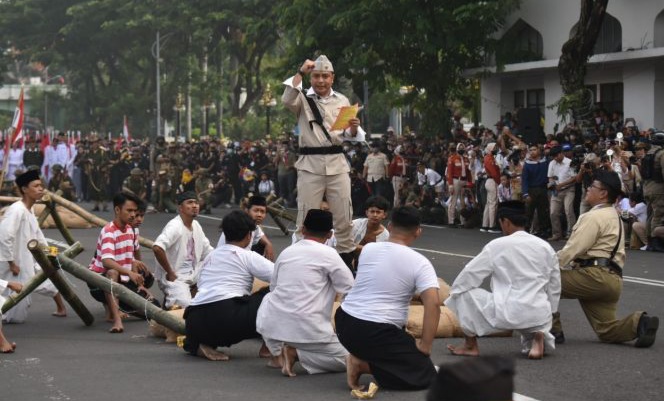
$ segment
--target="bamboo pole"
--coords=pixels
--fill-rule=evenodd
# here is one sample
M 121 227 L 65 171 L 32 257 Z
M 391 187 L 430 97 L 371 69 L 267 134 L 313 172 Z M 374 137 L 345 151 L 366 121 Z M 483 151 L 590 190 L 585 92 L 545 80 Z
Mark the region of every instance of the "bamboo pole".
M 42 248 L 37 240 L 32 240 L 28 242 L 28 248 L 37 262 L 50 280 L 59 291 L 63 298 L 69 303 L 72 308 L 83 321 L 86 326 L 92 325 L 94 321 L 94 317 L 92 315 L 83 303 L 54 266 L 52 262 L 53 260 L 46 256 Z
M 91 223 L 100 227 L 104 226 L 109 222 L 91 213 L 74 203 L 65 199 L 62 197 L 50 191 L 46 191 L 53 201 L 62 206 L 70 210 L 78 215 L 82 218 Z M 147 248 L 152 249 L 155 242 L 142 236 L 139 236 L 139 244 Z
M 76 241 L 68 227 L 65 225 L 58 211 L 57 210 L 57 206 L 55 202 L 50 198 L 46 206 L 51 209 L 51 215 L 56 226 L 58 228 L 66 242 L 70 245 L 74 244 Z
M 47 274 L 42 270 L 30 279 L 23 287 L 22 291 L 16 294 L 10 295 L 2 306 L 2 314 L 6 313 L 17 304 L 32 292 L 48 278 Z M 63 254 L 72 258 L 81 253 L 84 249 L 79 241 L 63 251 Z
M 44 208 L 37 218 L 39 228 L 40 227 L 41 228 L 45 221 L 48 217 L 51 212 L 50 206 L 46 203 Z
M 0 196 L 0 204 L 10 204 L 15 202 L 19 200 L 21 200 L 22 199 L 18 197 L 6 196 Z
M 276 215 L 277 217 L 282 218 L 288 220 L 292 222 L 296 222 L 296 217 L 294 217 L 289 213 L 284 210 L 279 209 L 272 206 L 268 206 L 267 208 L 268 212 L 272 215 Z
M 111 291 L 119 299 L 130 306 L 138 310 L 146 312 L 146 318 L 154 320 L 160 324 L 178 333 L 185 334 L 185 325 L 184 320 L 171 314 L 147 301 L 124 286 L 116 283 L 108 279 L 102 275 L 91 271 L 88 268 L 65 256 L 60 256 L 59 259 L 62 269 L 89 284 L 105 290 Z

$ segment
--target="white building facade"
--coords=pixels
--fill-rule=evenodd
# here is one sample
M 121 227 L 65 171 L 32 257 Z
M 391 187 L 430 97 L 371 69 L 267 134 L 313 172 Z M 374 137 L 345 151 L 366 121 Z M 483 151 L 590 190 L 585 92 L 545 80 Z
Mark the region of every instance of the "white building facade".
M 585 84 L 593 93 L 595 103 L 599 104 L 610 113 L 614 111 L 622 111 L 625 118 L 633 117 L 641 130 L 653 127 L 664 129 L 664 0 L 610 0 L 594 54 L 589 60 Z M 555 124 L 560 122 L 555 110 L 547 107 L 559 100 L 562 94 L 557 67 L 563 44 L 568 40 L 578 20 L 580 11 L 580 0 L 523 0 L 520 8 L 508 18 L 504 30 L 497 36 L 518 50 L 498 73 L 493 66 L 491 74 L 481 80 L 481 112 L 483 125 L 489 126 L 500 120 L 501 115 L 525 107 L 538 107 L 545 118 L 545 133 L 552 133 Z

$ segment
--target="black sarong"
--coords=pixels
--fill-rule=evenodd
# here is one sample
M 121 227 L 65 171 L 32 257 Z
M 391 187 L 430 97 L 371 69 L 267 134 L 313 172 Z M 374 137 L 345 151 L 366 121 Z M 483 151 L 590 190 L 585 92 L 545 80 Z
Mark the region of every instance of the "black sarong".
M 403 330 L 391 324 L 371 322 L 355 318 L 347 313 L 340 307 L 335 314 L 336 331 L 340 342 L 352 355 L 368 363 L 372 374 L 380 387 L 396 390 L 420 390 L 428 388 L 436 375 L 436 370 L 430 358 L 420 352 L 416 346 L 415 339 Z
M 248 338 L 259 338 L 260 334 L 256 333 L 256 322 L 257 312 L 263 298 L 269 291 L 269 286 L 251 295 L 223 300 L 201 305 L 190 306 L 186 308 L 184 315 L 186 332 L 186 337 L 184 349 L 192 355 L 196 355 L 199 345 L 203 344 L 213 348 L 220 347 L 228 347 Z

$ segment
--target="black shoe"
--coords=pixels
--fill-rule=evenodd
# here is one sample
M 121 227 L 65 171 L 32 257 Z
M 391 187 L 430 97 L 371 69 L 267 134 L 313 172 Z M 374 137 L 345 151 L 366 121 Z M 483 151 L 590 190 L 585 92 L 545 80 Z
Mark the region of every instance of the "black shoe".
M 565 343 L 565 338 L 564 333 L 563 331 L 557 332 L 553 332 L 552 330 L 551 334 L 554 336 L 555 340 L 555 344 L 561 344 Z
M 649 316 L 644 312 L 641 316 L 637 328 L 637 339 L 634 345 L 639 348 L 646 348 L 652 346 L 655 340 L 658 327 L 659 321 L 658 317 L 653 316 Z

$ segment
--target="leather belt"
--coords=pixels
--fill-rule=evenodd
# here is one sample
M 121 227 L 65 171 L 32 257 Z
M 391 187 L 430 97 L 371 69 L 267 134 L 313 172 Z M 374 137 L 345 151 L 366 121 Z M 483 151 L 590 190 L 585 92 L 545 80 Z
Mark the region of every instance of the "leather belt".
M 299 155 L 325 155 L 338 154 L 343 153 L 343 148 L 339 145 L 332 145 L 334 146 L 320 147 L 303 147 L 299 148 Z
M 622 278 L 622 269 L 614 262 L 610 259 L 606 258 L 592 258 L 586 259 L 578 258 L 574 259 L 574 263 L 576 263 L 579 268 L 594 267 L 602 267 L 608 269 L 609 272 L 617 274 Z

